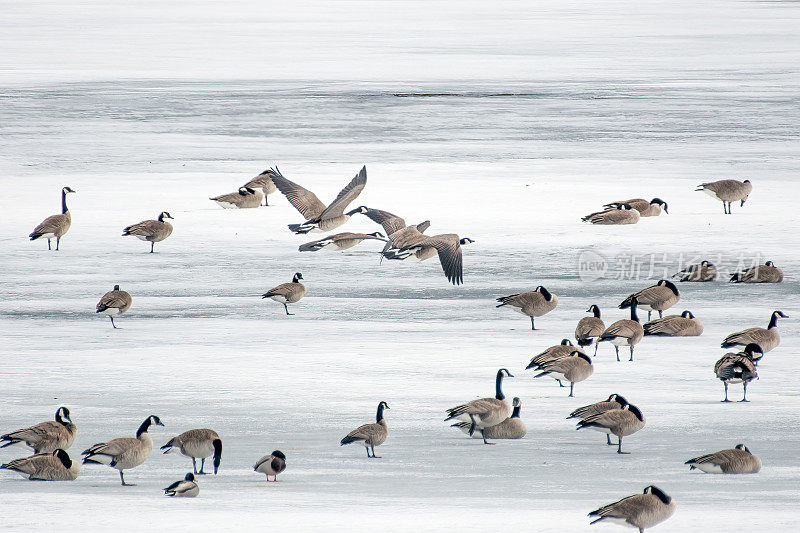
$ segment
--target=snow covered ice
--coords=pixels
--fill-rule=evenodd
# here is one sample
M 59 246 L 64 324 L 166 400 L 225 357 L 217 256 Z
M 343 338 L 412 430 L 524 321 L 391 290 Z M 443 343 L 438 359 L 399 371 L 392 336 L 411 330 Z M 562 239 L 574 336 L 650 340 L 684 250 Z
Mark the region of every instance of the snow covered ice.
M 124 475 L 136 487 L 121 487 L 116 470 L 87 464 L 75 482 L 33 483 L 0 471 L 1 525 L 11 530 L 214 529 L 440 531 L 614 531 L 615 525 L 588 526 L 588 511 L 654 484 L 676 499 L 677 512 L 656 531 L 793 531 L 800 517 L 798 338 L 800 331 L 799 175 L 800 6 L 793 2 L 262 2 L 226 3 L 8 2 L 0 19 L 0 380 L 2 387 L 1 433 L 50 419 L 65 404 L 79 428 L 70 456 L 110 438 L 132 436 L 145 417 L 156 413 L 167 427 L 151 429 L 156 448 L 147 462 Z M 464 286 L 449 286 L 435 258 L 423 263 L 379 262 L 380 243 L 367 241 L 344 253 L 298 253 L 297 246 L 316 237 L 292 235 L 285 226 L 302 218 L 277 192 L 266 209 L 223 210 L 207 198 L 229 192 L 273 164 L 327 203 L 365 163 L 369 182 L 355 204 L 392 211 L 411 223 L 432 220 L 431 234 L 455 232 L 476 241 L 464 249 Z M 670 312 L 690 309 L 706 326 L 701 338 L 645 338 L 636 348 L 636 363 L 616 362 L 611 345 L 601 345 L 592 377 L 576 386 L 574 399 L 552 381 L 523 370 L 531 356 L 569 336 L 591 303 L 599 304 L 606 324 L 629 315 L 616 307 L 627 295 L 702 257 L 730 270 L 755 258 L 775 261 L 787 277 L 775 285 L 679 284 L 682 299 Z M 751 326 L 765 327 L 775 308 L 790 316 L 780 322 L 782 345 L 765 355 L 748 390 L 749 404 L 722 404 L 723 387 L 712 371 L 725 335 Z M 492 393 L 499 367 L 511 369 L 505 395 L 521 397 L 527 437 L 486 446 L 442 422 L 447 408 Z M 162 489 L 191 470 L 190 458 L 159 454 L 157 447 L 188 428 L 214 428 L 225 442 L 219 476 L 199 476 L 200 497 L 181 501 L 166 499 Z M 618 456 L 598 432 L 576 432 L 568 412 L 617 392 L 642 409 L 648 425 L 623 441 L 631 455 Z M 656 196 L 668 201 L 670 213 L 629 226 L 592 227 L 579 219 L 611 201 Z M 713 476 L 689 472 L 684 460 L 743 443 L 764 461 L 759 475 Z M 541 284 L 559 296 L 558 309 L 535 320 L 494 306 L 496 297 L 532 289 Z M 73 222 L 57 253 L 26 237 L 37 223 L 58 211 L 62 185 L 77 190 L 68 198 Z M 373 419 L 380 400 L 388 401 L 389 438 L 371 461 L 359 445 L 338 446 L 346 432 Z M 724 178 L 751 179 L 755 189 L 746 204 L 723 216 L 721 203 L 693 190 L 698 183 Z M 122 228 L 167 210 L 175 231 L 149 255 L 149 244 L 121 236 Z M 282 306 L 259 296 L 301 271 L 309 293 L 285 315 Z M 93 307 L 116 283 L 134 296 L 116 331 Z M 275 484 L 251 470 L 255 460 L 277 448 L 286 454 L 288 467 Z M 607 268 L 603 277 L 579 276 L 579 258 L 597 260 Z M 340 231 L 375 231 L 381 228 L 357 214 Z M 23 447 L 0 449 L 2 463 L 27 454 Z

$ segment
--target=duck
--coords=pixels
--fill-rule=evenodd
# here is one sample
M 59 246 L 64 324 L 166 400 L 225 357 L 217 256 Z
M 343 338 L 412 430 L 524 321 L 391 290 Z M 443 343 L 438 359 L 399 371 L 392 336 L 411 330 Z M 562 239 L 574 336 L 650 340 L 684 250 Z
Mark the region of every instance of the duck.
M 780 336 L 778 330 L 778 318 L 787 318 L 789 317 L 781 311 L 776 309 L 772 314 L 767 328 L 749 328 L 729 335 L 722 341 L 721 348 L 728 348 L 738 346 L 746 346 L 751 343 L 758 344 L 761 348 L 763 353 L 767 353 L 777 347 L 780 343 Z
M 606 330 L 605 325 L 601 317 L 601 313 L 599 307 L 594 304 L 586 311 L 593 314 L 593 316 L 581 318 L 576 326 L 575 335 L 578 345 L 582 347 L 594 345 L 595 349 L 594 356 L 597 356 L 598 343 L 600 336 Z
M 41 453 L 11 461 L 5 464 L 0 465 L 0 469 L 15 471 L 30 480 L 39 481 L 72 481 L 78 477 L 80 470 L 80 465 L 77 461 L 73 461 L 65 450 L 59 448 L 51 453 Z
M 250 187 L 240 187 L 237 192 L 231 193 L 209 198 L 220 206 L 226 209 L 235 209 L 256 208 L 260 206 L 263 195 L 260 191 Z
M 485 428 L 484 431 L 486 438 L 497 439 L 521 439 L 526 435 L 527 429 L 525 424 L 520 417 L 521 402 L 520 398 L 516 397 L 512 399 L 512 415 L 499 424 Z M 469 434 L 472 424 L 468 422 L 458 422 L 450 426 L 459 429 L 466 434 Z M 480 438 L 482 437 L 473 432 L 472 438 Z
M 17 444 L 26 445 L 33 450 L 35 454 L 52 453 L 59 449 L 69 449 L 73 443 L 77 432 L 77 427 L 70 418 L 70 411 L 66 406 L 62 406 L 57 409 L 55 416 L 55 421 L 47 421 L 22 429 L 5 434 L 0 437 L 0 449 Z
M 192 459 L 193 467 L 193 473 L 197 475 L 204 475 L 204 464 L 207 457 L 213 456 L 213 462 L 214 474 L 216 475 L 220 466 L 222 451 L 222 442 L 216 431 L 209 429 L 191 429 L 171 439 L 159 449 L 163 450 L 163 454 L 168 454 L 177 451 L 183 455 Z M 201 467 L 199 473 L 196 466 L 196 459 L 201 458 Z
M 265 201 L 264 205 L 269 206 L 267 197 L 278 190 L 271 178 L 279 172 L 272 168 L 268 168 L 246 183 L 242 187 L 253 189 L 261 189 Z
M 691 311 L 685 310 L 679 315 L 671 315 L 648 322 L 643 325 L 644 333 L 645 336 L 698 336 L 702 334 L 704 327 L 701 321 L 694 316 Z
M 659 216 L 662 212 L 668 214 L 668 204 L 659 198 L 654 198 L 648 202 L 647 200 L 640 198 L 633 199 L 624 201 L 612 202 L 603 206 L 607 208 L 618 208 L 620 205 L 627 204 L 639 212 L 641 217 L 648 217 Z
M 55 238 L 57 243 L 56 250 L 59 252 L 60 238 L 64 236 L 70 228 L 71 224 L 71 215 L 67 206 L 66 199 L 67 194 L 77 192 L 70 187 L 68 186 L 62 188 L 61 194 L 62 198 L 62 213 L 48 217 L 34 228 L 33 232 L 29 235 L 29 239 L 33 241 L 43 237 L 47 239 L 48 245 L 48 250 L 51 250 L 51 239 Z
M 631 207 L 629 204 L 620 204 L 619 206 L 590 214 L 582 218 L 583 221 L 587 221 L 596 225 L 628 225 L 635 224 L 639 221 L 641 216 L 639 212 Z
M 96 313 L 103 313 L 109 316 L 113 329 L 117 329 L 114 322 L 114 315 L 120 315 L 126 312 L 132 306 L 132 297 L 128 292 L 121 290 L 119 285 L 114 285 L 113 290 L 105 293 L 96 306 Z
M 301 273 L 297 271 L 294 275 L 291 283 L 285 283 L 277 286 L 271 289 L 262 295 L 262 299 L 268 298 L 283 304 L 287 315 L 295 315 L 289 312 L 287 304 L 297 302 L 305 296 L 306 292 L 306 287 L 299 281 L 304 279 Z
M 388 436 L 388 428 L 384 416 L 384 409 L 389 409 L 388 405 L 385 401 L 381 401 L 378 405 L 376 418 L 376 422 L 362 425 L 349 433 L 340 441 L 340 445 L 343 446 L 355 442 L 361 442 L 366 449 L 368 458 L 380 458 L 380 456 L 376 456 L 374 448 L 384 443 Z M 373 452 L 370 456 L 370 450 Z
M 729 281 L 735 283 L 779 283 L 783 281 L 783 272 L 780 268 L 776 267 L 772 261 L 767 261 L 764 265 L 760 265 L 743 270 L 732 275 Z
M 722 201 L 725 214 L 731 214 L 731 203 L 735 201 L 741 201 L 740 207 L 744 206 L 745 202 L 752 191 L 752 183 L 747 179 L 740 181 L 732 179 L 721 180 L 700 184 L 696 190 L 704 192 L 713 198 Z
M 675 284 L 668 280 L 662 279 L 656 284 L 629 295 L 619 306 L 620 310 L 630 307 L 632 299 L 635 297 L 639 305 L 648 309 L 648 322 L 650 319 L 652 311 L 659 311 L 659 318 L 663 318 L 663 311 L 668 309 L 680 300 L 680 294 Z
M 615 347 L 617 361 L 619 361 L 619 346 L 630 346 L 630 357 L 629 361 L 633 361 L 634 351 L 634 346 L 640 342 L 644 335 L 644 330 L 638 319 L 637 310 L 638 301 L 636 297 L 633 297 L 630 302 L 630 306 L 631 312 L 630 319 L 619 320 L 611 324 L 601 335 L 598 342 L 610 341 Z
M 85 456 L 82 464 L 105 464 L 119 471 L 122 486 L 133 486 L 124 480 L 124 471 L 137 467 L 146 461 L 152 450 L 153 442 L 148 432 L 151 425 L 164 426 L 158 416 L 151 415 L 141 424 L 136 433 L 136 438 L 117 438 L 106 442 L 95 444 L 81 453 Z
M 749 474 L 758 473 L 762 466 L 761 459 L 752 454 L 748 448 L 743 444 L 738 444 L 732 449 L 725 449 L 714 453 L 701 456 L 686 461 L 685 464 L 690 466 L 690 471 L 696 469 L 705 473 L 718 474 Z
M 737 353 L 728 353 L 724 355 L 715 363 L 714 370 L 716 377 L 722 381 L 724 385 L 725 395 L 723 402 L 729 402 L 728 395 L 728 384 L 742 383 L 743 387 L 743 399 L 739 402 L 749 402 L 746 398 L 746 391 L 748 383 L 758 378 L 756 367 L 756 361 L 760 359 L 763 355 L 761 347 L 754 343 L 746 345 L 744 351 Z
M 199 493 L 199 487 L 196 482 L 194 474 L 190 473 L 187 473 L 183 480 L 176 481 L 164 489 L 165 495 L 171 497 L 196 497 Z
M 640 409 L 633 404 L 627 403 L 622 408 L 609 410 L 605 412 L 589 416 L 580 420 L 577 424 L 576 430 L 587 428 L 608 434 L 613 434 L 618 437 L 618 454 L 627 454 L 631 452 L 622 452 L 622 438 L 633 434 L 641 430 L 645 425 L 645 419 Z
M 618 501 L 604 506 L 589 513 L 589 517 L 599 517 L 589 523 L 607 522 L 637 529 L 642 533 L 648 528 L 652 527 L 668 519 L 674 514 L 676 506 L 674 499 L 653 484 L 644 489 L 643 493 L 629 496 Z
M 279 450 L 274 450 L 272 453 L 264 456 L 255 463 L 253 471 L 265 474 L 268 482 L 270 481 L 269 476 L 271 475 L 274 477 L 273 482 L 277 482 L 277 475 L 284 471 L 286 467 L 286 456 Z
M 517 310 L 522 314 L 530 317 L 532 330 L 535 331 L 535 317 L 543 316 L 556 308 L 558 304 L 558 297 L 540 285 L 533 291 L 515 294 L 498 298 L 496 300 L 499 304 L 497 308 L 508 306 Z
M 500 368 L 496 375 L 496 393 L 494 398 L 487 398 L 477 399 L 448 409 L 446 421 L 457 419 L 471 424 L 469 435 L 473 435 L 476 429 L 481 432 L 484 444 L 489 444 L 484 429 L 499 424 L 508 417 L 510 409 L 502 389 L 503 378 L 511 378 L 515 377 L 505 368 Z
M 690 265 L 673 275 L 672 277 L 677 277 L 679 282 L 711 282 L 716 281 L 719 275 L 717 268 L 714 264 L 706 260 L 702 260 L 700 263 Z
M 154 253 L 154 246 L 155 242 L 161 242 L 171 235 L 174 227 L 164 219 L 173 219 L 169 212 L 163 211 L 158 215 L 157 220 L 146 220 L 136 224 L 124 227 L 122 236 L 134 236 L 140 239 L 151 243 L 151 249 L 150 253 Z
M 533 377 L 536 378 L 546 376 L 552 377 L 558 381 L 561 386 L 562 379 L 570 382 L 570 390 L 569 397 L 573 397 L 574 384 L 583 381 L 592 375 L 594 370 L 591 359 L 588 355 L 578 350 L 573 350 L 570 356 L 551 361 L 535 367 L 540 373 Z

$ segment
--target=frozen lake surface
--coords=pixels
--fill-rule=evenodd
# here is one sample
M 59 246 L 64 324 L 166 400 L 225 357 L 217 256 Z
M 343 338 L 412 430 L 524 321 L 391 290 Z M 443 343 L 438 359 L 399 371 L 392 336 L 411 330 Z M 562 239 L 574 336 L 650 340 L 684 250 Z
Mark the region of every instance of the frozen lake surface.
M 800 517 L 798 342 L 800 306 L 797 200 L 800 196 L 799 3 L 789 2 L 507 3 L 450 2 L 234 3 L 121 4 L 8 2 L 0 16 L 0 269 L 0 378 L 4 387 L 0 433 L 50 419 L 59 405 L 68 405 L 79 430 L 71 455 L 110 438 L 132 436 L 145 416 L 156 413 L 167 426 L 150 431 L 157 447 L 187 428 L 214 427 L 225 441 L 220 475 L 202 477 L 199 499 L 172 502 L 159 490 L 189 471 L 190 459 L 156 453 L 125 477 L 137 487 L 120 487 L 116 470 L 88 465 L 73 483 L 33 483 L 0 471 L 4 527 L 11 530 L 203 529 L 342 530 L 584 531 L 589 511 L 654 483 L 676 499 L 678 510 L 658 531 L 793 531 Z M 225 211 L 206 198 L 230 191 L 273 164 L 327 202 L 366 163 L 369 185 L 354 204 L 389 210 L 412 222 L 431 219 L 430 234 L 455 232 L 476 240 L 464 250 L 464 286 L 449 286 L 436 259 L 419 264 L 378 262 L 378 243 L 366 242 L 347 253 L 297 253 L 305 239 L 285 229 L 302 218 L 280 194 L 270 195 L 270 208 Z M 593 376 L 575 387 L 576 397 L 523 369 L 533 355 L 569 336 L 592 302 L 600 306 L 607 324 L 628 314 L 615 306 L 627 295 L 702 257 L 728 269 L 770 259 L 787 274 L 780 285 L 683 284 L 675 313 L 689 308 L 706 326 L 701 338 L 646 338 L 637 348 L 637 361 L 616 363 L 611 346 L 601 345 Z M 492 393 L 498 367 L 512 370 L 505 394 L 521 397 L 527 438 L 486 447 L 442 423 L 445 408 Z M 745 404 L 721 404 L 723 386 L 712 374 L 722 337 L 746 327 L 765 326 L 773 309 L 783 309 L 782 345 L 764 357 Z M 575 432 L 569 411 L 619 392 L 643 410 L 648 426 L 623 442 L 630 455 L 618 456 L 597 432 Z M 765 465 L 758 475 L 726 477 L 689 473 L 684 460 L 744 442 Z M 609 201 L 656 196 L 668 201 L 670 214 L 619 227 L 588 226 L 579 219 Z M 542 284 L 560 297 L 559 307 L 530 331 L 528 318 L 494 306 L 496 297 L 532 289 Z M 25 237 L 46 216 L 58 212 L 59 189 L 67 184 L 78 192 L 68 198 L 73 222 L 58 254 Z M 373 462 L 358 446 L 338 447 L 341 436 L 373 418 L 378 401 L 387 400 L 390 435 Z M 730 216 L 694 186 L 720 178 L 752 179 L 754 194 Z M 147 243 L 120 237 L 122 227 L 170 211 L 176 231 L 150 255 Z M 260 294 L 302 271 L 309 292 L 290 317 Z M 116 283 L 133 295 L 133 305 L 114 331 L 93 306 Z M 288 466 L 275 485 L 251 471 L 254 461 L 274 448 L 286 452 Z M 579 259 L 587 250 L 606 258 L 606 275 L 596 280 L 580 279 Z M 381 228 L 356 216 L 340 231 L 375 231 Z M 25 455 L 22 448 L 0 449 L 1 462 Z

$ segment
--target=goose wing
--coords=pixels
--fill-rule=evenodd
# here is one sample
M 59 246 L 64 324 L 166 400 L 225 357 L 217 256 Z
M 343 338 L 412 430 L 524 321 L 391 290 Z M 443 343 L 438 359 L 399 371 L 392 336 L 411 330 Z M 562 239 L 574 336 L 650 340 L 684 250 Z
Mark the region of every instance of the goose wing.
M 123 235 L 146 236 L 151 236 L 158 232 L 164 224 L 156 220 L 146 220 L 139 223 L 128 226 L 123 229 Z
M 386 235 L 390 235 L 406 227 L 406 224 L 404 219 L 389 212 L 381 210 L 368 208 L 368 211 L 364 214 L 373 221 L 379 224 L 384 228 Z
M 113 290 L 115 291 L 110 291 L 104 295 L 98 303 L 96 308 L 98 312 L 112 308 L 123 308 L 127 303 L 128 294 L 123 291 Z
M 448 280 L 454 285 L 459 285 L 463 283 L 463 262 L 459 236 L 455 234 L 444 234 L 425 238 L 418 242 L 416 246 L 432 246 L 437 250 L 442 268 Z
M 285 195 L 288 201 L 308 220 L 316 219 L 326 210 L 325 206 L 314 193 L 287 179 L 278 172 L 272 176 L 272 180 L 280 192 Z
M 769 340 L 769 333 L 767 329 L 759 328 L 751 328 L 732 334 L 725 338 L 722 344 L 723 347 L 732 346 L 738 344 L 742 344 L 755 343 L 761 345 L 765 341 Z
M 601 336 L 602 339 L 605 339 L 615 337 L 624 337 L 631 338 L 637 333 L 634 324 L 639 324 L 628 319 L 615 322 L 609 326 Z
M 321 218 L 331 218 L 339 216 L 343 214 L 344 210 L 351 202 L 357 198 L 366 185 L 367 178 L 366 167 L 364 166 L 355 177 L 351 180 L 349 184 L 342 189 L 334 201 L 318 215 Z
M 34 229 L 30 236 L 52 233 L 60 229 L 65 219 L 65 214 L 56 214 L 48 217 L 38 225 Z

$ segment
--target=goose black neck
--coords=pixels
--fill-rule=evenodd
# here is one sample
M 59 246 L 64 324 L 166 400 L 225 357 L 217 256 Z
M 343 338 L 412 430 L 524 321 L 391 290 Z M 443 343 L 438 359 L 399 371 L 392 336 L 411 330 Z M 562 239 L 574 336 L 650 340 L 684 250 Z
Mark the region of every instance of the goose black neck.
M 768 329 L 774 328 L 777 327 L 778 317 L 777 313 L 773 313 L 771 316 L 770 323 L 769 321 Z
M 600 312 L 600 310 L 596 305 L 593 310 L 594 316 L 594 317 L 599 318 L 601 317 Z
M 57 422 L 63 425 L 67 425 L 66 419 L 65 421 L 63 417 L 63 413 L 61 409 L 59 409 L 56 414 L 56 422 Z
M 505 397 L 502 391 L 502 386 L 503 374 L 499 371 L 496 380 L 496 399 L 502 400 L 506 398 Z
M 62 450 L 58 451 L 56 455 L 66 469 L 70 469 L 72 465 L 72 461 L 68 455 L 67 453 Z
M 545 288 L 541 287 L 540 291 L 542 295 L 545 299 L 547 302 L 551 301 L 552 297 L 551 293 Z
M 68 206 L 67 208 L 66 198 L 67 192 L 64 190 L 62 190 L 62 214 L 64 214 L 68 212 Z
M 377 409 L 376 420 L 376 422 L 380 423 L 383 419 L 384 405 L 381 401 Z
M 151 419 L 149 416 L 140 426 L 138 430 L 137 429 L 136 438 L 140 438 L 142 434 L 147 433 L 149 428 L 151 424 Z
M 162 212 L 161 215 L 160 213 L 157 220 L 160 222 L 163 222 L 164 218 L 164 216 Z
M 515 406 L 514 407 L 512 413 L 511 418 L 519 418 L 520 416 L 520 410 L 521 406 L 519 405 Z
M 215 470 L 215 474 L 220 465 L 222 452 L 222 441 L 219 439 L 215 439 L 212 444 L 214 449 L 213 464 Z
M 637 305 L 632 303 L 631 308 L 631 317 L 630 319 L 634 321 L 639 322 L 639 319 L 637 313 Z

